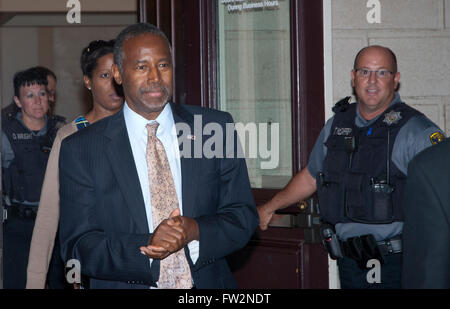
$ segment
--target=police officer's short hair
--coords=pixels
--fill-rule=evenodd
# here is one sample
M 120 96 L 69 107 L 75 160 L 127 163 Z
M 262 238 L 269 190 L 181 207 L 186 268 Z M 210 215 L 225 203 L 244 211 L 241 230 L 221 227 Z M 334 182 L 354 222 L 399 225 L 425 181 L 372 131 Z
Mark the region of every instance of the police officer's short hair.
M 48 77 L 48 76 L 52 76 L 55 80 L 56 82 L 57 80 L 57 78 L 54 72 L 46 67 L 40 66 L 35 66 L 37 67 L 33 67 L 36 68 L 38 71 L 39 69 L 42 73 L 43 74 Z
M 359 69 L 355 66 L 357 65 L 357 61 L 361 53 L 367 49 L 373 47 L 377 47 L 385 49 L 390 55 L 392 60 L 393 66 L 392 70 L 395 74 L 397 71 L 397 58 L 394 52 L 389 48 L 383 46 L 377 45 L 370 45 L 372 46 L 367 46 L 361 49 L 357 54 L 354 60 L 354 64 L 353 68 L 354 70 Z
M 38 85 L 43 85 L 47 86 L 48 82 L 47 79 L 47 75 L 37 68 L 33 67 L 22 71 L 16 72 L 13 78 L 14 92 L 14 96 L 20 97 L 20 88 L 25 86 Z
M 114 61 L 118 66 L 120 72 L 123 73 L 123 61 L 124 57 L 123 50 L 123 45 L 125 41 L 141 35 L 148 34 L 152 34 L 157 35 L 164 39 L 168 45 L 170 52 L 172 53 L 171 45 L 167 37 L 164 32 L 157 27 L 151 24 L 147 23 L 137 23 L 139 24 L 134 24 L 127 27 L 120 32 L 116 40 L 114 47 Z

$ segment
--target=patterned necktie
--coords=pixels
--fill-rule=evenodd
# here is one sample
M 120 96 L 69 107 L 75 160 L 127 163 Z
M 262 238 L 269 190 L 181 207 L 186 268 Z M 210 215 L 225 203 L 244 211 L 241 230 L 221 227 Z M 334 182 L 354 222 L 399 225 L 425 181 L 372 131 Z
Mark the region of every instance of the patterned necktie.
M 164 147 L 160 140 L 156 136 L 156 132 L 159 124 L 156 122 L 146 125 L 148 132 L 148 139 L 146 153 L 151 200 L 153 223 L 154 229 L 165 219 L 167 219 L 172 211 L 178 208 L 179 205 L 172 175 Z M 183 248 L 175 253 L 160 261 L 160 274 L 158 284 L 159 288 L 180 289 L 192 288 L 191 272 Z

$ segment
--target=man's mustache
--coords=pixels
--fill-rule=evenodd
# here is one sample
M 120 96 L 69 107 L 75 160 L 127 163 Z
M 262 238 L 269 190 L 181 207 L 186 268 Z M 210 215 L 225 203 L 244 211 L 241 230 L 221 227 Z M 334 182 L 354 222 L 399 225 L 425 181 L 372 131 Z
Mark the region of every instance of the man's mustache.
M 151 85 L 147 87 L 142 87 L 139 89 L 141 94 L 152 92 L 163 92 L 167 94 L 168 94 L 168 92 L 167 88 L 159 84 L 154 84 L 156 85 Z

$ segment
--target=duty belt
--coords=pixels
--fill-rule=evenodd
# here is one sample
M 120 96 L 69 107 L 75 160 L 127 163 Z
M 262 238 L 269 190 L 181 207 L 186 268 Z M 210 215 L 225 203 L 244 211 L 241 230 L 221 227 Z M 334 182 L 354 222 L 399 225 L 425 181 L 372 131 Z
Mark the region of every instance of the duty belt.
M 6 208 L 7 214 L 5 219 L 15 218 L 26 219 L 30 219 L 32 220 L 36 218 L 38 206 L 27 206 L 20 204 L 13 203 L 13 205 L 9 207 Z
M 402 243 L 401 236 L 397 236 L 397 237 L 387 240 L 379 241 L 377 243 L 378 247 L 383 255 L 385 256 L 387 255 L 394 254 L 402 252 Z
M 340 241 L 343 257 L 346 257 L 354 259 L 362 269 L 365 269 L 368 261 L 372 259 L 376 259 L 380 261 L 381 265 L 385 263 L 385 258 L 383 257 L 402 252 L 402 243 L 401 236 L 397 236 L 391 239 L 380 241 L 376 241 L 372 234 L 349 238 L 347 241 Z

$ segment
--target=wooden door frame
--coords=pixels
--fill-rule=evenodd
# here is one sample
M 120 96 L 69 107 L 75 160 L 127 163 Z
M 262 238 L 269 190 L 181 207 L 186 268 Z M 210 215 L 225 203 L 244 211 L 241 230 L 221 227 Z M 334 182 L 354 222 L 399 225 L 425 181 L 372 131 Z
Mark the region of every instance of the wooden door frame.
M 218 2 L 210 0 L 191 0 L 187 1 L 173 0 L 139 0 L 140 20 L 157 24 L 171 39 L 174 55 L 176 92 L 174 96 L 174 102 L 213 108 L 218 108 L 218 49 L 216 12 Z M 290 0 L 291 55 L 292 148 L 292 171 L 294 175 L 306 166 L 315 142 L 324 124 L 325 116 L 323 34 L 323 0 Z M 327 253 L 316 243 L 308 248 L 308 265 L 302 272 L 305 281 L 303 287 L 323 287 L 328 285 L 328 276 Z M 260 205 L 274 196 L 279 190 L 271 189 L 253 189 L 256 204 Z M 296 214 L 301 211 L 294 205 L 283 211 Z M 290 231 L 294 237 L 301 237 L 302 230 L 297 228 Z M 256 243 L 259 234 L 263 238 L 268 237 L 263 233 L 256 233 Z M 278 234 L 275 228 L 271 234 Z M 146 11 L 146 17 L 142 10 Z

